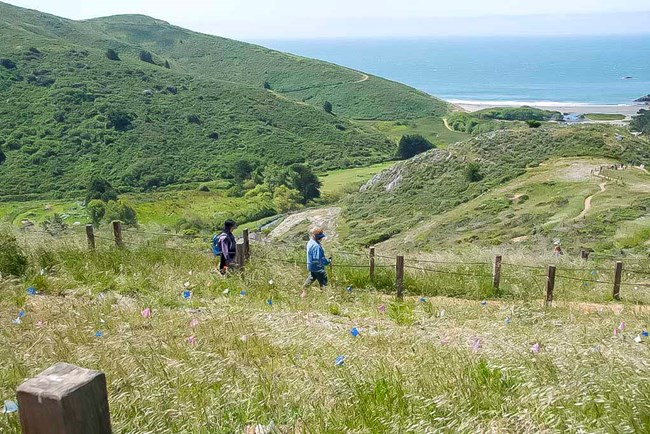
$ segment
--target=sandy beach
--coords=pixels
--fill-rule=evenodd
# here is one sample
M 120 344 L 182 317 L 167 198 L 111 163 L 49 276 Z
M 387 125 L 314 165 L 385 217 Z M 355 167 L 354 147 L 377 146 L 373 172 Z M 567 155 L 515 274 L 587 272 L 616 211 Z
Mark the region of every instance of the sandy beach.
M 450 101 L 455 105 L 469 112 L 472 112 L 484 109 L 498 107 L 520 107 L 524 105 L 541 109 L 561 112 L 565 114 L 585 114 L 589 113 L 618 114 L 624 115 L 628 119 L 637 113 L 641 108 L 650 109 L 650 106 L 642 104 L 616 105 L 562 104 L 564 103 L 541 103 L 507 102 L 503 103 L 497 102 L 459 102 Z

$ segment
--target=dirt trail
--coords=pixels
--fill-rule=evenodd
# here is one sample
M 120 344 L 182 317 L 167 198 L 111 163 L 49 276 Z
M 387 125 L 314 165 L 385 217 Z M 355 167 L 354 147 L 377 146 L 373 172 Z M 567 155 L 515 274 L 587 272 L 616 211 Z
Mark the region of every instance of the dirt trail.
M 574 220 L 579 220 L 585 217 L 587 213 L 591 210 L 592 204 L 591 206 L 592 198 L 599 193 L 595 193 L 595 194 L 590 196 L 585 199 L 584 209 L 583 210 Z M 599 184 L 600 190 L 599 194 L 600 193 L 604 192 L 606 189 L 606 182 L 604 182 Z
M 449 131 L 456 132 L 449 126 L 447 118 L 442 118 L 444 125 Z
M 276 239 L 285 235 L 293 228 L 306 220 L 309 221 L 311 226 L 320 226 L 327 234 L 329 240 L 333 240 L 336 236 L 336 221 L 341 211 L 339 207 L 324 208 L 314 209 L 298 213 L 292 214 L 286 217 L 269 235 L 271 239 Z
M 362 78 L 359 80 L 353 83 L 359 83 L 367 81 L 370 78 L 369 75 L 365 74 L 362 74 Z

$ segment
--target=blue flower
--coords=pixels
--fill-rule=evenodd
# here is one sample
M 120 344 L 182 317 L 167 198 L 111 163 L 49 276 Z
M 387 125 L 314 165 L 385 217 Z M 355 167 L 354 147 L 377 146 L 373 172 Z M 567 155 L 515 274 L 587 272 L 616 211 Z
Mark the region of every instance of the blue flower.
M 511 318 L 509 317 L 508 317 L 505 319 L 505 323 L 508 324 L 512 323 L 511 322 Z
M 351 286 L 349 286 L 346 288 L 347 292 L 351 293 L 353 291 L 353 287 Z
M 480 304 L 483 306 L 486 306 L 487 305 L 487 301 L 484 300 L 483 302 L 482 300 Z
M 650 337 L 648 336 L 650 335 L 648 331 L 644 330 L 643 332 L 642 330 L 642 336 L 646 337 Z
M 355 337 L 359 336 L 360 333 L 356 327 L 355 327 L 351 329 L 350 332 L 353 337 Z
M 25 316 L 25 310 L 23 309 L 21 309 L 18 314 L 18 317 L 21 318 Z
M 31 296 L 37 295 L 38 292 L 37 291 L 34 287 L 30 287 L 26 289 L 27 294 Z
M 101 331 L 96 331 L 95 336 L 96 337 L 101 337 L 103 336 L 103 332 Z
M 418 300 L 423 303 L 427 302 L 427 299 L 424 297 L 422 297 Z
M 335 366 L 341 366 L 344 364 L 345 356 L 341 355 L 339 355 L 335 360 Z
M 241 290 L 240 292 L 240 296 L 242 297 L 246 295 L 246 291 L 245 290 Z
M 191 291 L 187 290 L 184 290 L 182 294 L 183 298 L 187 299 L 191 298 Z
M 273 303 L 272 299 L 268 299 L 267 302 L 267 303 L 270 307 Z

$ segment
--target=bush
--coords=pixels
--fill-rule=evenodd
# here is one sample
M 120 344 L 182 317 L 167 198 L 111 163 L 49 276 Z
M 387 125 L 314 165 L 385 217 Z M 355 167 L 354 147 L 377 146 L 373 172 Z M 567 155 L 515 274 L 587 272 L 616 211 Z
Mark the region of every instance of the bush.
M 467 181 L 472 182 L 477 182 L 483 179 L 483 175 L 480 172 L 480 165 L 477 163 L 469 163 L 465 169 L 465 177 Z
M 166 69 L 170 69 L 171 68 L 169 63 L 168 60 L 165 60 L 164 66 Z
M 125 110 L 119 109 L 110 109 L 106 115 L 108 122 L 107 126 L 110 128 L 114 128 L 117 131 L 126 131 L 132 129 L 132 122 L 135 116 Z
M 263 86 L 264 89 L 269 90 L 271 89 L 271 86 L 269 82 L 268 81 L 264 81 Z
M 541 122 L 534 120 L 527 120 L 526 123 L 530 128 L 538 128 L 542 125 Z
M 90 181 L 88 187 L 87 186 L 86 203 L 89 204 L 93 200 L 97 199 L 105 202 L 114 201 L 118 199 L 117 191 L 113 188 L 109 182 L 104 179 L 100 177 L 93 177 Z
M 7 69 L 15 69 L 16 67 L 16 66 L 15 62 L 14 62 L 9 59 L 3 58 L 1 59 L 0 60 L 0 66 L 2 66 Z
M 108 49 L 106 52 L 106 57 L 110 60 L 115 61 L 119 61 L 120 59 L 118 54 L 115 50 L 111 49 Z
M 198 115 L 191 114 L 193 115 L 188 115 L 187 118 L 188 123 L 200 125 L 201 123 L 201 121 Z
M 328 101 L 325 101 L 323 105 L 323 108 L 325 112 L 331 114 L 333 109 L 333 108 L 332 104 Z
M 117 201 L 111 201 L 106 204 L 106 211 L 105 218 L 109 221 L 113 221 L 117 220 L 122 222 L 127 225 L 137 225 L 137 215 L 135 210 L 128 202 L 121 200 Z
M 93 225 L 99 225 L 106 213 L 106 209 L 105 204 L 102 200 L 94 199 L 89 202 L 86 207 L 86 211 Z
M 68 227 L 61 215 L 56 213 L 51 216 L 46 217 L 41 224 L 45 232 L 52 236 L 58 236 L 64 234 Z
M 209 192 L 210 190 L 208 186 L 206 185 L 203 185 L 199 186 L 198 190 L 202 192 Z
M 0 148 L 0 164 L 4 163 L 6 160 L 6 156 L 2 150 Z
M 397 153 L 398 158 L 407 159 L 424 152 L 434 148 L 434 145 L 421 135 L 404 135 L 400 140 Z
M 6 233 L 0 233 L 0 274 L 4 275 L 23 276 L 26 272 L 28 263 L 27 258 L 18 244 L 16 238 L 10 234 Z

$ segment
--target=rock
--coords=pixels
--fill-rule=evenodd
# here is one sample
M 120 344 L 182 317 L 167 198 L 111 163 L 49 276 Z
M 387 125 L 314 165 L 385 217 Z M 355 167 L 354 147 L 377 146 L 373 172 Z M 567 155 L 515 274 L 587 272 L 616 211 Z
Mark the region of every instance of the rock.
M 634 101 L 634 102 L 641 103 L 650 103 L 650 94 L 643 96 L 635 100 Z

